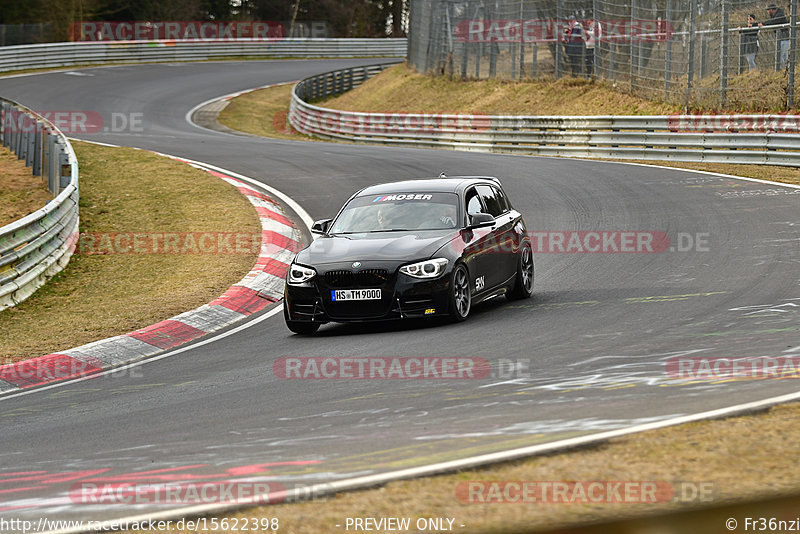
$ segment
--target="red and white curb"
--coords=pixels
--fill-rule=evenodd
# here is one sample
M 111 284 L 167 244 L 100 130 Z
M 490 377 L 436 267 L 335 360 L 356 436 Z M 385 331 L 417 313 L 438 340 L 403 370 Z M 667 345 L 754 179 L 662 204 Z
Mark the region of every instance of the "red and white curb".
M 216 167 L 184 159 L 167 156 L 206 171 L 236 187 L 253 205 L 260 218 L 262 236 L 260 253 L 254 266 L 246 276 L 213 301 L 198 308 L 135 331 L 59 352 L 0 366 L 0 394 L 41 385 L 87 376 L 169 350 L 231 325 L 263 309 L 282 298 L 284 277 L 294 256 L 302 247 L 302 233 L 275 200 L 236 175 Z M 299 214 L 305 220 L 308 216 L 300 209 Z

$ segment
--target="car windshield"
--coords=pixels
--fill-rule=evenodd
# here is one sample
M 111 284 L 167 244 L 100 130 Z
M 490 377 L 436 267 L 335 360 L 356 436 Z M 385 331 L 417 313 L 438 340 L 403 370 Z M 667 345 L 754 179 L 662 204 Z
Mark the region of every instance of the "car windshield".
M 458 219 L 458 196 L 453 193 L 409 193 L 382 194 L 356 197 L 349 202 L 334 222 L 329 233 L 334 234 L 366 233 L 417 230 L 434 230 L 456 228 Z

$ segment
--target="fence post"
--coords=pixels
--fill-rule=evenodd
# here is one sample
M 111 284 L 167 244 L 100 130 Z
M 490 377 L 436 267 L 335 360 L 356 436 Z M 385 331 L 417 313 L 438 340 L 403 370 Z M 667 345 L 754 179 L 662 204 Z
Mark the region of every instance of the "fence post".
M 687 88 L 686 86 L 685 105 L 686 110 L 688 113 L 688 108 L 692 100 L 692 87 L 694 75 L 695 49 L 696 23 L 697 0 L 691 0 L 690 11 L 690 29 L 689 42 L 688 65 Z
M 465 79 L 467 75 L 467 70 L 469 47 L 469 40 L 467 36 L 462 43 L 462 49 L 463 51 L 461 65 L 461 78 Z
M 600 62 L 599 60 L 600 46 L 600 38 L 602 35 L 603 26 L 597 19 L 597 6 L 598 0 L 593 0 L 592 5 L 592 19 L 595 25 L 595 34 L 598 34 L 597 29 L 600 28 L 600 36 L 595 36 L 594 41 L 595 42 L 592 60 L 592 72 L 595 79 L 600 77 L 598 70 Z
M 492 36 L 489 43 L 490 50 L 489 51 L 490 58 L 489 59 L 489 78 L 493 79 L 496 77 L 497 59 L 497 49 L 498 47 L 495 36 Z M 487 19 L 493 20 L 494 12 L 492 9 L 487 12 Z
M 525 71 L 525 67 L 524 63 L 525 59 L 524 48 L 524 11 L 523 13 L 524 1 L 520 0 L 520 16 L 519 25 L 520 23 L 519 32 L 520 36 L 519 45 L 519 79 L 522 80 L 524 76 Z
M 789 62 L 787 97 L 787 109 L 790 109 L 794 107 L 794 93 L 795 71 L 795 61 L 796 55 L 795 51 L 796 41 L 796 34 L 797 30 L 796 26 L 797 22 L 797 0 L 791 0 L 790 17 L 790 39 Z
M 700 77 L 701 79 L 706 77 L 708 73 L 708 64 L 707 60 L 708 54 L 708 49 L 707 34 L 703 32 L 700 36 L 701 49 L 700 66 Z
M 475 70 L 475 78 L 480 80 L 480 64 L 482 59 L 483 53 L 483 39 L 480 39 L 476 45 L 477 49 L 476 53 Z M 485 6 L 481 5 L 476 10 L 476 19 L 478 14 L 482 9 L 484 20 L 486 17 L 486 11 Z
M 672 49 L 672 40 L 671 35 L 666 39 L 665 64 L 665 99 L 669 100 L 671 77 Z M 666 22 L 664 26 L 665 32 L 671 24 L 672 16 L 672 0 L 666 0 Z
M 727 62 L 729 34 L 729 23 L 728 0 L 722 0 L 722 27 L 721 32 L 720 73 L 720 88 L 719 103 L 720 109 L 723 109 L 726 103 L 728 75 Z
M 635 24 L 636 0 L 631 0 L 630 15 L 630 23 L 628 39 L 629 43 L 629 90 L 632 95 L 634 88 L 634 51 L 636 48 L 634 45 L 634 32 Z
M 553 35 L 555 47 L 554 48 L 555 52 L 554 56 L 555 68 L 555 78 L 558 79 L 561 77 L 561 21 L 563 17 L 562 10 L 562 2 L 556 2 L 556 20 L 553 25 Z

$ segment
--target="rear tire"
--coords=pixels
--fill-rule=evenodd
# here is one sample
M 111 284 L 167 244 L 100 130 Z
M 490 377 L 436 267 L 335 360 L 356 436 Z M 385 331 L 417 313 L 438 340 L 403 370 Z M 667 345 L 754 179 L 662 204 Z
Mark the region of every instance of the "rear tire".
M 283 309 L 286 326 L 294 333 L 302 335 L 313 335 L 320 328 L 320 323 L 296 321 L 292 321 L 289 319 L 288 310 L 285 302 L 284 301 Z
M 459 263 L 454 269 L 451 276 L 450 293 L 450 308 L 449 313 L 451 318 L 455 321 L 460 322 L 466 320 L 471 308 L 471 301 L 470 284 L 468 272 L 464 264 Z
M 519 253 L 517 270 L 514 287 L 507 295 L 509 300 L 518 300 L 530 298 L 533 292 L 534 274 L 534 266 L 532 249 L 529 243 L 525 242 L 521 248 Z

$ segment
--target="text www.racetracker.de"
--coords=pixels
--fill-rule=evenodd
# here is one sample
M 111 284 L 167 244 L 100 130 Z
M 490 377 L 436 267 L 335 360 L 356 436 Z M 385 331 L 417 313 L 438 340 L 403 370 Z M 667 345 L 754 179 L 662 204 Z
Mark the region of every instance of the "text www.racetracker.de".
M 23 534 L 67 530 L 92 531 L 96 530 L 117 531 L 160 531 L 185 530 L 198 532 L 207 531 L 232 530 L 267 531 L 279 531 L 279 518 L 259 517 L 234 517 L 230 518 L 204 517 L 193 519 L 167 520 L 131 520 L 109 521 L 74 520 L 52 520 L 43 517 L 36 520 L 10 519 L 0 519 L 0 532 L 19 532 Z

